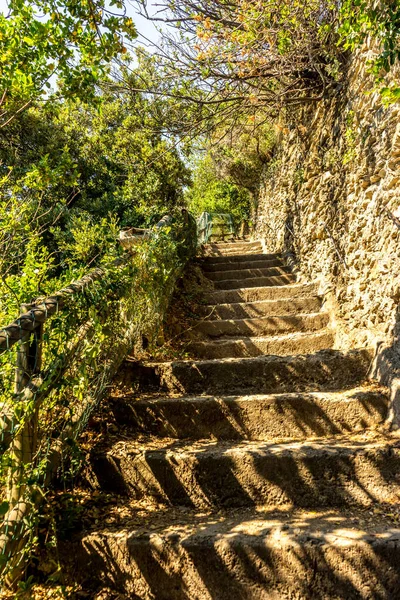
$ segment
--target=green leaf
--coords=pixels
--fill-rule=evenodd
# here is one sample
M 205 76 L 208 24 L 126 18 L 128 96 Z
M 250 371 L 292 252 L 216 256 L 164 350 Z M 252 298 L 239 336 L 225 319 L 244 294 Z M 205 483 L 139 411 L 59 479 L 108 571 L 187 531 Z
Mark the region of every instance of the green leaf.
M 5 501 L 3 501 L 0 505 L 0 516 L 4 516 L 8 511 L 10 507 L 9 502 Z

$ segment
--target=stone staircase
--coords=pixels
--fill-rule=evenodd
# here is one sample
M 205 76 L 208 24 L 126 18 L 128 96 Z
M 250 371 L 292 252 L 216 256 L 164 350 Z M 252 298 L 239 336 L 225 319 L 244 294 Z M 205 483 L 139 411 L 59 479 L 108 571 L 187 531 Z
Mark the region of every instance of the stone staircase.
M 333 349 L 333 336 L 314 284 L 298 282 L 280 255 L 264 255 L 258 242 L 211 244 L 201 265 L 215 289 L 205 291 L 197 322 L 186 336 L 191 359 L 140 365 L 128 360 L 124 382 L 126 390 L 109 400 L 119 431 L 112 442 L 92 455 L 92 468 L 100 489 L 121 496 L 110 506 L 104 522 L 65 545 L 64 555 L 68 570 L 86 589 L 108 589 L 110 597 L 156 600 L 400 599 L 400 532 L 397 507 L 400 491 L 400 444 L 381 428 L 388 408 L 385 391 L 366 379 L 372 355 L 365 349 L 344 353 Z

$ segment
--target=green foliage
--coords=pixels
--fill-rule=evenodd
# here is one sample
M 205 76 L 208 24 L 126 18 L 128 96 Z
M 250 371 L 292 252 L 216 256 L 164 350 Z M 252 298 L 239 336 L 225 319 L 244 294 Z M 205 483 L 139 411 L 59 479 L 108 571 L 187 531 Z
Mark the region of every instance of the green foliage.
M 12 122 L 4 133 L 0 153 L 0 195 L 0 323 L 6 324 L 11 316 L 17 313 L 20 303 L 50 292 L 64 284 L 66 273 L 70 278 L 97 262 L 115 246 L 118 228 L 150 225 L 183 203 L 183 189 L 190 181 L 189 172 L 174 146 L 155 129 L 148 100 L 138 95 L 118 95 L 110 92 L 103 94 L 102 112 L 80 102 L 57 103 L 45 110 L 30 108 Z
M 10 435 L 14 438 L 33 420 L 37 425 L 37 444 L 34 448 L 33 458 L 21 465 L 11 448 L 1 453 L 0 479 L 4 487 L 6 477 L 17 478 L 21 497 L 32 508 L 25 518 L 19 535 L 25 534 L 24 554 L 29 557 L 37 543 L 36 530 L 38 515 L 36 508 L 38 497 L 45 499 L 46 491 L 44 484 L 53 452 L 61 452 L 63 478 L 73 476 L 82 463 L 77 439 L 99 401 L 107 391 L 115 372 L 128 352 L 134 348 L 138 353 L 144 334 L 152 345 L 156 343 L 164 314 L 177 278 L 196 247 L 193 222 L 188 216 L 177 212 L 167 226 L 153 229 L 153 234 L 138 247 L 134 256 L 116 262 L 113 249 L 102 257 L 103 271 L 82 292 L 68 295 L 65 306 L 46 322 L 42 348 L 43 356 L 40 385 L 34 386 L 28 398 L 25 390 L 15 394 L 13 388 L 14 377 L 13 362 L 16 356 L 14 349 L 0 355 L 0 368 L 3 386 L 1 396 L 3 410 L 11 410 L 13 425 Z M 4 579 L 15 560 L 21 558 L 18 553 L 2 563 Z M 7 496 L 0 507 L 4 515 L 13 503 Z M 79 246 L 82 240 L 75 239 Z
M 210 153 L 216 174 L 223 179 L 235 183 L 239 188 L 243 188 L 251 194 L 257 194 L 260 181 L 260 177 L 264 167 L 271 159 L 276 140 L 275 133 L 269 121 L 264 121 L 261 116 L 257 118 L 254 114 L 250 120 L 240 123 L 236 123 L 235 127 L 227 131 L 217 128 L 213 133 L 210 143 Z
M 103 0 L 93 0 L 89 2 L 82 0 L 9 0 L 8 5 L 8 14 L 0 13 L 0 51 L 1 79 L 0 84 L 1 112 L 0 127 L 4 126 L 17 114 L 36 99 L 43 99 L 45 95 L 80 98 L 97 102 L 100 98 L 96 94 L 95 86 L 108 71 L 111 60 L 126 53 L 124 35 L 129 40 L 136 38 L 136 31 L 132 19 L 126 16 L 122 1 L 111 2 L 111 7 Z M 59 87 L 56 92 L 51 92 L 51 82 L 56 78 Z
M 197 216 L 204 211 L 212 213 L 218 212 L 231 214 L 237 228 L 243 220 L 249 220 L 251 216 L 251 205 L 257 193 L 263 168 L 271 159 L 274 146 L 276 142 L 275 134 L 270 122 L 261 116 L 254 115 L 250 118 L 238 120 L 233 128 L 221 126 L 215 128 L 212 134 L 206 141 L 206 153 L 197 157 L 193 164 L 194 170 L 193 187 L 187 191 L 186 197 L 190 208 Z
M 373 2 L 369 0 L 346 0 L 341 6 L 341 18 L 339 30 L 340 42 L 345 49 L 353 50 L 363 44 L 370 37 L 375 40 L 378 48 L 378 55 L 370 62 L 370 69 L 375 77 L 383 99 L 388 104 L 400 100 L 400 88 L 395 81 L 388 86 L 384 84 L 385 76 L 400 59 L 400 6 L 397 0 L 385 0 L 381 2 Z
M 234 127 L 237 122 L 255 115 L 267 115 L 274 120 L 287 110 L 294 114 L 302 104 L 313 103 L 330 98 L 342 89 L 341 83 L 346 76 L 347 52 L 363 46 L 367 40 L 371 40 L 370 49 L 377 53 L 370 65 L 385 103 L 399 101 L 400 93 L 397 74 L 392 69 L 400 57 L 400 6 L 398 0 L 346 0 L 340 2 L 308 0 L 304 2 L 285 0 L 235 0 L 228 2 L 221 0 L 181 0 L 160 0 L 156 19 L 165 18 L 169 26 L 165 28 L 162 50 L 154 53 L 152 60 L 157 65 L 143 84 L 152 92 L 168 95 L 188 107 L 193 118 L 186 120 L 187 130 L 203 133 L 222 124 Z
M 337 4 L 330 1 L 306 0 L 302 2 L 287 0 L 234 0 L 230 3 L 223 0 L 180 0 L 160 0 L 158 18 L 165 18 L 170 26 L 164 30 L 163 50 L 155 53 L 155 58 L 163 75 L 162 79 L 155 77 L 154 87 L 191 102 L 199 107 L 198 122 L 211 118 L 215 124 L 236 122 L 245 117 L 268 112 L 272 118 L 284 108 L 316 101 L 334 85 L 338 77 L 337 65 L 342 53 L 332 41 L 332 29 L 337 17 Z M 171 31 L 172 26 L 176 26 L 177 32 Z M 330 67 L 335 61 L 335 68 Z
M 119 95 L 105 92 L 103 99 L 103 104 L 101 113 L 85 106 L 73 106 L 67 111 L 63 111 L 59 118 L 79 173 L 79 194 L 73 203 L 74 209 L 86 211 L 98 218 L 105 217 L 111 212 L 117 217 L 120 226 L 145 225 L 158 220 L 162 215 L 182 201 L 182 188 L 189 182 L 189 174 L 174 146 L 158 132 L 151 115 L 152 107 L 150 102 L 144 97 L 138 94 L 132 96 L 123 93 Z
M 206 155 L 204 158 L 200 158 L 196 164 L 193 187 L 187 193 L 187 199 L 189 208 L 194 214 L 198 216 L 204 211 L 212 213 L 227 213 L 231 214 L 237 226 L 239 225 L 242 220 L 248 220 L 250 216 L 250 196 L 248 191 L 240 187 L 231 181 L 223 180 L 218 177 L 216 173 L 214 164 L 210 155 Z
M 119 0 L 110 5 L 101 0 L 42 0 L 32 1 L 10 0 L 8 15 L 0 14 L 0 135 L 0 324 L 5 326 L 20 314 L 21 305 L 49 295 L 85 275 L 92 266 L 97 268 L 81 292 L 67 295 L 64 306 L 46 322 L 42 339 L 36 329 L 30 340 L 30 353 L 37 367 L 19 366 L 16 373 L 31 373 L 28 387 L 23 380 L 23 389 L 15 389 L 15 370 L 26 346 L 12 346 L 0 356 L 0 388 L 3 419 L 2 452 L 0 458 L 0 484 L 3 490 L 13 481 L 13 492 L 0 506 L 5 537 L 13 534 L 6 521 L 18 495 L 32 509 L 21 524 L 21 547 L 12 546 L 16 556 L 24 560 L 36 543 L 37 501 L 44 496 L 50 457 L 61 452 L 62 468 L 75 472 L 81 460 L 76 440 L 100 398 L 105 393 L 124 356 L 133 349 L 140 350 L 142 336 L 155 340 L 177 276 L 196 245 L 193 221 L 177 209 L 183 206 L 183 191 L 191 176 L 178 151 L 176 138 L 163 130 L 163 100 L 120 88 L 116 83 L 117 72 L 110 77 L 111 61 L 126 54 L 125 42 L 135 38 L 135 28 Z M 152 226 L 166 212 L 176 212 L 169 226 L 154 231 L 133 256 L 127 259 L 117 241 L 118 229 L 127 226 Z M 37 444 L 32 438 L 33 456 L 18 456 L 12 441 L 37 428 Z M 10 567 L 8 547 L 4 545 L 0 565 Z M 141 74 L 133 71 L 128 76 L 131 82 Z
M 103 218 L 98 222 L 94 222 L 93 217 L 89 214 L 81 212 L 76 212 L 71 215 L 70 222 L 67 229 L 63 230 L 59 228 L 55 228 L 54 233 L 54 237 L 60 252 L 63 256 L 63 264 L 71 267 L 85 265 L 88 267 L 97 260 L 110 254 L 115 245 L 119 230 L 114 216 L 111 213 L 108 218 Z

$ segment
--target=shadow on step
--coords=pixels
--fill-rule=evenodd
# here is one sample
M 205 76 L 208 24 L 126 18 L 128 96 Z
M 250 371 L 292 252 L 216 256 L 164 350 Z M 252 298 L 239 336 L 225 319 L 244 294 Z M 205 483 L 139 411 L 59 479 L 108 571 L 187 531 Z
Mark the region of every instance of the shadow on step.
M 124 373 L 124 383 L 138 386 L 143 390 L 150 389 L 158 389 L 183 394 L 220 394 L 227 395 L 241 393 L 280 393 L 297 391 L 345 389 L 365 379 L 371 360 L 371 352 L 367 350 L 352 351 L 347 353 L 331 350 L 325 350 L 310 354 L 278 356 L 274 355 L 226 359 L 177 361 L 142 365 L 138 363 L 131 363 Z
M 294 514 L 289 511 L 272 510 L 249 514 L 194 516 L 190 522 L 175 522 L 164 515 L 164 525 L 155 523 L 153 532 L 129 529 L 116 536 L 111 532 L 87 536 L 77 550 L 81 564 L 86 566 L 78 576 L 93 587 L 105 586 L 121 592 L 134 599 L 183 600 L 268 600 L 272 598 L 297 598 L 301 600 L 324 600 L 328 598 L 352 600 L 368 599 L 385 600 L 400 598 L 400 531 L 378 517 L 369 518 L 361 513 L 339 514 L 335 512 Z
M 139 400 L 117 397 L 110 400 L 111 408 L 116 422 L 132 434 L 154 435 L 162 438 L 191 439 L 241 440 L 282 439 L 301 439 L 311 436 L 325 436 L 341 434 L 367 428 L 383 422 L 387 413 L 387 399 L 381 390 L 358 388 L 338 394 L 322 393 L 299 393 L 272 395 L 240 396 L 209 396 Z
M 237 302 L 212 305 L 199 305 L 197 308 L 197 317 L 201 317 L 208 320 L 225 319 L 241 319 L 260 318 L 268 316 L 295 315 L 301 313 L 317 313 L 321 307 L 321 300 L 317 297 L 283 300 L 272 300 L 248 302 L 243 303 Z
M 327 326 L 329 322 L 329 315 L 325 313 L 314 313 L 316 314 L 298 315 L 287 315 L 246 319 L 222 320 L 211 320 L 195 321 L 193 324 L 194 332 L 203 334 L 207 338 L 218 338 L 222 336 L 250 336 L 277 335 L 305 331 L 309 332 L 319 330 Z
M 364 436 L 354 436 L 294 443 L 249 442 L 242 444 L 200 442 L 196 443 L 172 442 L 153 444 L 153 448 L 147 449 L 135 442 L 115 446 L 108 455 L 92 456 L 92 467 L 98 485 L 104 490 L 116 493 L 116 482 L 119 492 L 139 500 L 145 499 L 173 506 L 184 506 L 203 510 L 245 507 L 264 505 L 279 506 L 288 504 L 299 508 L 368 506 L 376 502 L 398 502 L 400 495 L 400 449 L 394 440 L 367 443 Z

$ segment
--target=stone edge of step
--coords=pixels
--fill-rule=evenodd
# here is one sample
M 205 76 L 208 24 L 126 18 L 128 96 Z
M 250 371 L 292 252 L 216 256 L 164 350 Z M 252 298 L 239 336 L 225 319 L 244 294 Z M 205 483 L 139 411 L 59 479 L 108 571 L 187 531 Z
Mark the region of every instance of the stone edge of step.
M 276 305 L 280 303 L 298 302 L 300 303 L 309 301 L 313 302 L 321 300 L 317 293 L 303 296 L 291 298 L 278 298 L 274 299 L 258 300 L 238 302 L 234 302 L 220 303 L 218 305 L 212 304 L 197 304 L 202 309 L 208 309 L 212 310 L 216 306 L 223 308 L 234 307 L 241 307 L 245 308 L 250 305 L 251 306 L 261 304 L 267 307 Z M 300 314 L 298 313 L 283 313 L 286 314 Z M 281 316 L 272 314 L 269 316 Z
M 277 288 L 296 283 L 298 283 L 297 275 L 294 273 L 285 273 L 287 274 L 264 276 L 256 277 L 252 276 L 239 279 L 225 279 L 217 281 L 209 280 L 214 286 L 214 291 L 223 291 L 240 290 L 247 287 L 248 288 L 257 287 L 275 287 Z M 261 285 L 256 285 L 262 283 Z
M 243 318 L 225 319 L 199 319 L 195 320 L 196 327 L 205 324 L 237 324 L 242 323 L 243 325 L 248 324 L 255 324 L 256 322 L 260 322 L 260 324 L 266 323 L 275 319 L 281 319 L 285 322 L 291 319 L 296 319 L 300 321 L 316 320 L 320 317 L 322 321 L 328 321 L 330 316 L 328 312 L 321 310 L 320 311 L 303 313 L 293 313 L 273 315 L 267 315 Z
M 234 280 L 238 277 L 229 277 L 232 273 L 236 273 L 242 275 L 244 279 L 255 277 L 283 276 L 289 274 L 293 274 L 291 268 L 285 265 L 274 266 L 239 269 L 226 269 L 218 271 L 204 271 L 205 276 L 212 281 L 226 280 Z
M 159 367 L 167 367 L 179 364 L 190 366 L 196 364 L 205 364 L 228 363 L 232 364 L 244 362 L 260 362 L 264 363 L 280 361 L 289 362 L 287 363 L 308 360 L 317 361 L 324 358 L 339 358 L 344 359 L 355 357 L 359 357 L 368 360 L 372 360 L 374 353 L 374 348 L 357 348 L 344 352 L 340 350 L 330 349 L 319 350 L 315 353 L 290 355 L 289 356 L 269 355 L 221 358 L 201 359 L 198 360 L 191 358 L 175 360 L 167 360 L 162 362 L 152 361 L 146 361 L 146 367 L 152 368 Z M 316 335 L 313 331 L 305 335 Z M 230 342 L 232 338 L 222 341 L 226 342 Z M 299 334 L 288 334 L 292 336 Z M 279 338 L 285 336 L 278 336 Z M 237 338 L 242 340 L 243 338 Z
M 147 536 L 163 537 L 167 540 L 172 537 L 172 541 L 180 543 L 186 539 L 204 539 L 207 543 L 210 537 L 231 538 L 239 533 L 232 530 L 240 524 L 240 535 L 253 538 L 264 544 L 267 536 L 271 538 L 271 543 L 275 545 L 273 532 L 279 532 L 278 549 L 283 540 L 282 533 L 289 542 L 291 535 L 294 540 L 302 539 L 304 543 L 312 545 L 316 543 L 337 545 L 363 544 L 367 541 L 366 534 L 372 540 L 388 543 L 393 539 L 400 540 L 400 526 L 395 524 L 392 517 L 377 513 L 371 516 L 370 509 L 324 508 L 311 510 L 281 506 L 277 507 L 259 506 L 255 508 L 244 507 L 213 511 L 205 514 L 204 511 L 194 510 L 191 515 L 187 510 L 177 507 L 166 509 L 160 517 L 156 508 L 148 509 L 149 517 L 155 513 L 159 518 L 151 528 L 144 526 L 134 527 L 130 513 L 125 517 L 120 525 L 107 525 L 95 530 L 79 533 L 76 539 L 83 541 L 100 536 L 111 537 L 121 540 L 129 537 L 131 542 L 135 539 L 137 544 L 148 540 Z M 133 514 L 138 509 L 135 501 L 126 501 Z M 185 531 L 177 532 L 176 526 L 186 525 Z M 264 535 L 260 535 L 259 526 L 262 527 Z M 309 520 L 308 528 L 303 526 Z M 333 538 L 326 538 L 331 532 Z M 357 536 L 358 531 L 363 534 Z
M 146 456 L 146 461 L 150 456 L 176 457 L 180 462 L 184 462 L 187 457 L 194 457 L 199 461 L 212 457 L 217 458 L 252 456 L 259 458 L 281 457 L 283 459 L 290 457 L 300 460 L 320 454 L 340 457 L 362 455 L 377 451 L 386 450 L 390 456 L 394 450 L 398 450 L 400 461 L 400 440 L 398 436 L 390 436 L 383 432 L 378 432 L 373 429 L 368 431 L 325 437 L 315 437 L 302 440 L 269 441 L 261 440 L 218 440 L 218 444 L 214 439 L 190 440 L 179 440 L 172 438 L 162 438 L 152 437 L 147 447 L 143 450 L 143 442 L 132 437 L 124 440 L 124 447 L 118 441 L 110 447 L 99 451 L 95 456 L 106 456 L 112 459 L 126 459 L 133 460 L 138 457 Z
M 160 397 L 139 399 L 134 398 L 128 394 L 124 396 L 112 396 L 110 397 L 113 402 L 124 401 L 122 402 L 136 406 L 152 405 L 168 403 L 174 404 L 179 403 L 190 403 L 199 404 L 205 401 L 226 402 L 237 402 L 250 403 L 254 401 L 264 401 L 267 403 L 273 403 L 288 400 L 292 401 L 306 397 L 307 399 L 311 398 L 337 403 L 344 401 L 350 401 L 354 400 L 353 395 L 365 393 L 378 396 L 388 397 L 389 393 L 387 389 L 372 382 L 369 386 L 362 385 L 338 391 L 308 391 L 256 394 L 200 395 L 198 394 L 169 397 L 160 393 Z
M 267 341 L 272 343 L 275 342 L 298 341 L 317 340 L 326 336 L 331 336 L 333 345 L 334 333 L 331 328 L 327 327 L 319 330 L 305 332 L 303 331 L 271 336 L 228 336 L 223 339 L 192 340 L 184 346 L 188 349 L 196 347 L 207 347 L 211 345 L 214 347 L 222 347 L 242 343 L 247 344 L 261 343 Z M 304 356 L 317 357 L 322 352 L 337 351 L 333 349 L 326 348 L 321 349 L 314 353 L 305 353 L 285 355 L 272 354 L 268 355 L 260 355 L 252 357 L 232 357 L 205 359 L 188 358 L 175 361 L 155 362 L 150 361 L 145 364 L 152 368 L 158 365 L 173 364 L 180 363 L 185 364 L 210 362 L 252 360 L 268 359 L 270 357 L 274 357 L 282 359 L 295 359 Z M 373 355 L 373 350 L 369 349 L 371 360 Z M 343 353 L 346 357 L 349 353 Z M 357 352 L 357 350 L 353 350 L 350 352 Z
M 210 256 L 200 256 L 196 257 L 197 264 L 215 265 L 224 263 L 231 264 L 240 264 L 241 262 L 256 261 L 278 261 L 282 264 L 286 264 L 285 259 L 282 255 L 278 254 L 271 254 L 255 253 L 253 254 L 238 254 Z
M 297 281 L 286 285 L 250 287 L 249 288 L 243 287 L 232 290 L 223 290 L 209 289 L 204 292 L 204 297 L 206 298 L 213 295 L 222 295 L 230 292 L 235 293 L 240 293 L 244 294 L 248 293 L 253 294 L 262 291 L 268 294 L 272 294 L 285 290 L 283 294 L 294 292 L 294 293 L 298 292 L 306 294 L 303 296 L 292 296 L 298 298 L 308 296 L 310 295 L 320 297 L 318 290 L 318 283 L 314 282 L 307 282 Z M 285 295 L 283 298 L 278 297 L 273 300 L 286 299 L 289 297 Z M 241 301 L 236 303 L 242 303 Z

